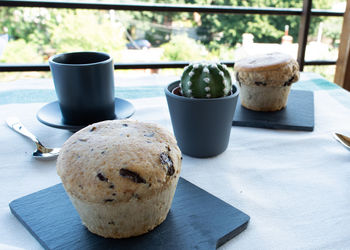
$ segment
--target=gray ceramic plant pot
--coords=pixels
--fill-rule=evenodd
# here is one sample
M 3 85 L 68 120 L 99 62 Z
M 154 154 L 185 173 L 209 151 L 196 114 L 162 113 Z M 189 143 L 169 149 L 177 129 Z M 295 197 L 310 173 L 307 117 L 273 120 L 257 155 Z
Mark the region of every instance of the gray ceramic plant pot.
M 232 85 L 232 91 L 231 95 L 225 97 L 208 99 L 190 98 L 181 96 L 176 88 L 179 86 L 179 80 L 168 85 L 165 89 L 165 93 L 171 118 L 174 134 L 177 140 L 178 145 L 183 153 L 190 156 L 202 158 L 215 156 L 225 151 L 228 145 L 232 126 L 232 122 L 237 102 L 239 91 L 236 85 Z

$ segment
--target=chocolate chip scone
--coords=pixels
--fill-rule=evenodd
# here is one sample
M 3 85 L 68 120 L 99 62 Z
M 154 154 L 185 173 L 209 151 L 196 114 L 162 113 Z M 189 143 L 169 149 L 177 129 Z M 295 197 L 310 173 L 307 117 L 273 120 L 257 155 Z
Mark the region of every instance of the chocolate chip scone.
M 299 64 L 290 56 L 283 53 L 276 52 L 262 55 L 253 56 L 237 61 L 234 66 L 235 75 L 240 87 L 240 97 L 242 106 L 255 111 L 275 111 L 280 110 L 286 106 L 292 83 L 299 81 Z
M 176 140 L 172 134 L 164 129 L 154 124 L 127 120 L 120 121 L 106 121 L 93 124 L 72 135 L 63 146 L 57 161 L 57 171 L 68 195 L 79 214 L 83 224 L 92 232 L 101 236 L 109 238 L 124 238 L 143 234 L 151 230 L 164 221 L 169 211 L 181 170 L 181 153 L 177 145 Z

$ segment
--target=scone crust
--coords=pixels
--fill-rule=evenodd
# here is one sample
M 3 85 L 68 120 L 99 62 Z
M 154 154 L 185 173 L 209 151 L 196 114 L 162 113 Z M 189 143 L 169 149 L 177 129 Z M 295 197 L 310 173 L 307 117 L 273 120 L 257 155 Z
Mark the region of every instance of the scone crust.
M 70 198 L 73 204 L 77 209 L 83 224 L 87 227 L 89 231 L 104 237 L 107 238 L 124 238 L 141 235 L 150 231 L 163 222 L 166 218 L 172 203 L 172 200 L 176 189 L 177 179 L 174 179 L 169 187 L 157 193 L 148 199 L 142 199 L 134 198 L 127 202 L 121 202 L 113 204 L 106 204 L 86 202 L 69 195 Z
M 104 204 L 111 204 L 129 201 L 133 199 L 147 199 L 171 185 L 174 179 L 178 179 L 181 168 L 181 154 L 174 137 L 171 133 L 155 124 L 126 120 L 115 120 L 96 123 L 86 127 L 70 137 L 63 146 L 57 161 L 57 171 L 67 192 L 73 197 L 85 202 Z
M 246 85 L 242 85 L 240 92 L 241 98 L 241 102 L 242 106 L 248 109 L 256 111 L 277 111 L 282 109 L 286 107 L 289 93 L 291 88 L 290 86 L 282 87 L 258 87 Z
M 280 53 L 270 53 L 263 55 L 259 55 L 246 58 L 236 62 L 234 68 L 236 80 L 237 80 L 241 86 L 242 84 L 261 87 L 267 86 L 276 87 L 280 87 L 289 86 L 293 83 L 298 81 L 300 76 L 298 63 L 290 56 L 286 54 Z
M 290 55 L 284 53 L 276 52 L 271 52 L 273 53 L 259 54 L 255 55 L 244 58 L 240 60 L 235 63 L 234 68 L 237 71 L 249 72 L 254 71 L 254 72 L 259 71 L 275 70 L 286 64 L 290 63 L 293 59 Z

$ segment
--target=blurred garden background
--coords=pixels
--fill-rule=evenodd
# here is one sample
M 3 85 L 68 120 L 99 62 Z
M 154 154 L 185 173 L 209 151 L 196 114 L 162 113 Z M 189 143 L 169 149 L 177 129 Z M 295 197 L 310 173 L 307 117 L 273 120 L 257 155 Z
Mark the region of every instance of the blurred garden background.
M 251 54 L 272 51 L 282 51 L 290 54 L 296 58 L 298 47 L 299 16 L 255 15 L 241 15 L 190 13 L 161 13 L 144 11 L 140 12 L 105 10 L 59 9 L 20 7 L 1 7 L 0 12 L 0 63 L 20 64 L 33 63 L 46 63 L 49 57 L 58 53 L 76 51 L 102 51 L 111 54 L 116 63 L 133 62 L 141 62 L 219 60 L 236 60 Z M 342 17 L 312 17 L 306 51 L 306 60 L 336 60 L 342 24 Z M 254 7 L 302 8 L 303 2 L 299 0 L 161 0 L 143 2 L 209 5 L 220 5 Z M 0 73 L 0 81 L 9 81 L 27 77 L 46 78 L 50 77 L 50 72 L 16 72 L 16 73 Z M 341 11 L 345 10 L 346 2 L 339 0 L 313 0 L 313 8 Z M 320 74 L 329 80 L 333 81 L 335 70 L 335 66 L 305 66 L 304 71 L 312 71 Z M 163 69 L 161 70 L 143 70 L 142 74 L 177 74 L 179 70 Z M 127 75 L 142 71 L 128 70 L 119 73 Z M 105 0 L 104 2 L 117 2 Z

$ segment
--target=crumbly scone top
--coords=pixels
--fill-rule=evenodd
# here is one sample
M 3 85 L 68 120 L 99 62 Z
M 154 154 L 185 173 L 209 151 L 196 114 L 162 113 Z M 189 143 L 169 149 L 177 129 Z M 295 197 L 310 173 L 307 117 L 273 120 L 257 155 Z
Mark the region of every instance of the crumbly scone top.
M 280 53 L 272 53 L 262 56 L 258 56 L 250 58 L 237 62 L 234 67 L 235 73 L 235 79 L 238 81 L 239 85 L 244 84 L 254 86 L 259 86 L 282 87 L 289 86 L 293 83 L 298 82 L 300 75 L 298 62 L 288 55 Z
M 115 202 L 126 201 L 133 199 L 145 199 L 168 185 L 179 176 L 181 168 L 181 153 L 174 137 L 171 133 L 155 124 L 126 120 L 115 120 L 96 123 L 84 128 L 71 136 L 64 144 L 57 160 L 57 171 L 67 192 L 79 199 L 86 201 L 111 204 Z
M 234 69 L 235 71 L 250 72 L 255 71 L 253 72 L 259 71 L 274 70 L 279 68 L 287 64 L 291 61 L 294 60 L 290 55 L 284 53 L 276 52 L 271 52 L 273 53 L 261 54 L 255 55 L 244 58 L 235 62 Z

